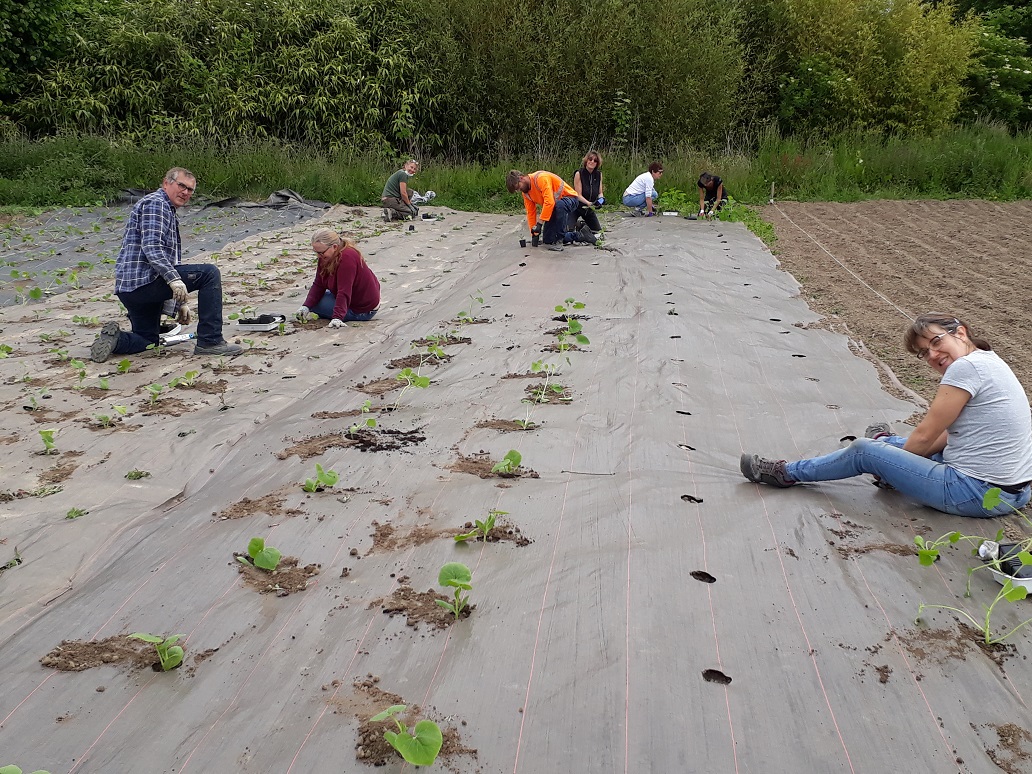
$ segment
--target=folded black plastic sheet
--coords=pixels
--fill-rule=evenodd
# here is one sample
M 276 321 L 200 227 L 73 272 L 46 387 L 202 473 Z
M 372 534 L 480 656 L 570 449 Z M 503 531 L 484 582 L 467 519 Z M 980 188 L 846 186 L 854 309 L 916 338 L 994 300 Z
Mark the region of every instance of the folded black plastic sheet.
M 931 570 L 890 548 L 911 545 L 915 534 L 973 527 L 856 480 L 780 491 L 749 484 L 737 470 L 742 450 L 790 458 L 830 450 L 874 421 L 902 421 L 915 407 L 881 391 L 874 366 L 852 354 L 844 337 L 804 325 L 816 320 L 770 252 L 740 226 L 673 219 L 611 221 L 607 251 L 576 247 L 557 254 L 519 247 L 520 217 L 449 215 L 443 220 L 368 239 L 362 246 L 383 282 L 384 304 L 371 323 L 266 338 L 273 350 L 236 359 L 257 371 L 234 379 L 221 412 L 217 400 L 177 419 L 136 417 L 140 432 L 103 435 L 70 426 L 60 439 L 90 466 L 57 496 L 4 504 L 1 526 L 26 561 L 1 577 L 0 748 L 5 759 L 54 771 L 299 772 L 364 771 L 354 756 L 356 723 L 347 711 L 353 678 L 374 674 L 381 687 L 453 724 L 478 757 L 447 762 L 460 772 L 778 772 L 997 771 L 986 751 L 1000 746 L 992 724 L 1026 723 L 1028 633 L 1012 637 L 1019 654 L 999 667 L 957 632 L 950 614 L 929 614 L 923 628 L 913 623 L 919 601 L 946 602 L 979 615 L 978 601 L 996 592 L 990 580 L 975 578 L 975 600 L 963 599 L 965 557 L 951 552 Z M 405 393 L 394 413 L 380 415 L 380 428 L 421 429 L 428 440 L 408 450 L 376 454 L 336 448 L 308 461 L 275 456 L 298 439 L 343 430 L 350 419 L 313 419 L 314 412 L 356 409 L 368 398 L 353 386 L 392 374 L 385 362 L 409 354 L 411 340 L 446 328 L 481 290 L 489 323 L 462 327 L 473 343 L 448 347 L 453 360 L 428 372 L 432 385 Z M 38 659 L 63 639 L 99 638 L 133 631 L 184 632 L 191 669 L 163 675 L 104 667 L 73 674 L 42 669 Z M 445 631 L 414 630 L 376 604 L 406 575 L 417 590 L 435 586 L 438 567 L 455 559 L 473 568 L 473 615 Z M 447 537 L 395 550 L 372 550 L 372 522 L 455 528 L 495 507 L 504 511 L 534 543 L 457 546 Z M 240 583 L 231 555 L 255 535 L 323 570 L 309 590 L 285 597 L 260 596 Z M 543 358 L 558 365 L 573 402 L 532 408 L 538 431 L 504 434 L 474 427 L 479 420 L 525 417 L 524 379 L 502 379 Z M 499 482 L 449 470 L 457 455 L 487 451 L 497 460 L 513 447 L 541 477 Z M 585 351 L 548 355 L 555 306 L 569 296 L 584 302 Z M 304 514 L 212 519 L 237 501 L 277 492 Z M 318 462 L 342 474 L 336 492 L 306 496 L 298 486 Z M 129 466 L 155 471 L 153 478 L 130 483 L 121 476 Z M 88 516 L 66 523 L 59 516 L 76 502 L 90 508 Z M 291 311 L 298 302 L 287 293 L 262 311 Z M 1022 607 L 1001 610 L 999 623 L 1017 623 Z M 219 650 L 197 665 L 190 656 L 213 647 Z

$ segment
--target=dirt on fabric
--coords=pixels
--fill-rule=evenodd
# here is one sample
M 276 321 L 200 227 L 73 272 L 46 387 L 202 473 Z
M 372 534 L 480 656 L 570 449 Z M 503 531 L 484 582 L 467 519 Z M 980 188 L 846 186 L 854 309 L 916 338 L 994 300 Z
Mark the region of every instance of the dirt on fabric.
M 433 341 L 427 338 L 422 338 L 411 341 L 411 344 L 418 347 L 425 347 L 431 344 L 435 344 L 438 346 L 448 346 L 460 344 L 471 344 L 472 340 L 468 337 L 452 336 L 449 335 L 439 340 Z
M 317 419 L 332 419 L 349 418 L 359 416 L 365 413 L 360 409 L 352 409 L 354 410 L 342 411 L 321 411 L 311 414 L 311 417 Z
M 949 628 L 933 628 L 901 631 L 896 634 L 907 651 L 920 661 L 934 661 L 941 665 L 950 660 L 964 661 L 975 649 L 979 650 L 997 665 L 1002 673 L 1004 669 L 1004 663 L 1009 658 L 1017 656 L 1017 648 L 1014 644 L 1003 643 L 985 644 L 983 633 L 963 621 L 958 621 L 956 630 Z M 927 618 L 937 612 L 945 611 L 926 610 L 922 617 Z
M 503 375 L 502 379 L 512 379 L 535 378 L 540 378 L 542 374 L 529 371 L 528 372 L 518 373 L 511 372 Z
M 377 396 L 382 395 L 402 387 L 402 382 L 394 378 L 385 378 L 377 380 L 356 384 L 353 388 L 366 394 Z
M 150 416 L 154 415 L 177 416 L 196 410 L 198 407 L 185 402 L 177 398 L 160 398 L 152 403 L 148 400 L 140 404 L 138 409 L 141 414 Z
M 418 429 L 410 431 L 376 428 L 377 429 L 360 428 L 354 432 L 345 433 L 344 437 L 361 452 L 379 452 L 392 451 L 424 442 L 427 438 Z
M 1032 757 L 1026 746 L 1032 750 L 1032 734 L 1027 730 L 1013 723 L 997 724 L 990 723 L 986 725 L 997 733 L 1000 749 L 986 748 L 986 753 L 995 765 L 1008 774 L 1026 774 L 1028 770 L 1028 764 Z
M 479 422 L 474 426 L 480 429 L 490 429 L 502 432 L 523 432 L 537 429 L 538 425 L 532 421 L 525 426 L 516 420 L 504 420 L 492 419 Z
M 856 546 L 838 545 L 832 544 L 842 558 L 847 559 L 853 556 L 862 555 L 874 552 L 881 552 L 888 553 L 899 556 L 917 556 L 917 548 L 913 545 L 906 545 L 894 543 L 882 542 L 872 544 Z
M 247 497 L 243 498 L 218 514 L 216 518 L 220 520 L 229 520 L 243 518 L 261 513 L 274 517 L 303 515 L 304 511 L 293 508 L 283 508 L 286 498 L 285 494 L 274 492 L 259 498 L 252 499 Z
M 375 552 L 388 552 L 425 544 L 451 534 L 451 530 L 443 529 L 436 529 L 427 525 L 417 525 L 411 528 L 399 528 L 388 522 L 382 523 L 374 519 L 371 524 L 374 530 L 371 534 L 373 544 L 366 553 L 367 556 Z
M 81 671 L 95 667 L 112 664 L 126 666 L 132 669 L 150 668 L 157 660 L 156 653 L 153 645 L 139 640 L 129 639 L 127 635 L 120 635 L 94 641 L 81 641 L 65 640 L 39 660 L 43 666 L 61 671 Z
M 40 484 L 55 484 L 63 482 L 71 476 L 78 467 L 78 463 L 72 462 L 65 462 L 41 473 L 39 477 Z
M 976 334 L 988 340 L 1027 388 L 1032 384 L 1032 351 L 1026 346 L 1032 332 L 1032 320 L 1027 313 L 1026 279 L 1032 267 L 1032 202 L 955 201 L 876 201 L 852 203 L 810 203 L 782 202 L 762 208 L 762 217 L 774 225 L 777 237 L 774 250 L 782 266 L 802 284 L 801 294 L 809 306 L 826 317 L 819 325 L 862 342 L 867 350 L 892 370 L 903 386 L 930 400 L 938 386 L 938 375 L 902 348 L 902 337 L 911 317 L 931 310 L 953 314 L 969 322 Z M 882 376 L 888 391 L 898 395 L 900 391 Z M 841 265 L 807 235 L 817 240 Z
M 398 579 L 400 585 L 388 597 L 373 600 L 368 606 L 370 608 L 381 607 L 383 613 L 390 616 L 404 615 L 408 626 L 418 629 L 420 624 L 425 624 L 434 629 L 446 629 L 456 622 L 454 614 L 437 604 L 438 600 L 451 603 L 450 598 L 431 589 L 424 592 L 418 592 L 405 582 L 409 579 L 404 576 Z M 476 605 L 466 605 L 460 614 L 460 619 L 468 618 Z
M 273 593 L 280 597 L 305 590 L 308 586 L 309 579 L 319 574 L 322 565 L 316 564 L 301 566 L 298 557 L 283 557 L 276 569 L 270 572 L 256 567 L 249 562 L 241 562 L 238 557 L 247 558 L 247 554 L 233 553 L 234 561 L 239 573 L 243 575 L 246 584 L 260 593 Z
M 419 368 L 425 366 L 432 367 L 436 367 L 452 359 L 451 355 L 445 354 L 442 358 L 434 355 L 426 356 L 418 354 L 411 355 L 389 361 L 385 366 L 390 369 Z
M 475 475 L 483 479 L 490 478 L 540 478 L 538 473 L 521 465 L 512 473 L 491 472 L 497 461 L 491 459 L 489 453 L 481 451 L 472 455 L 460 455 L 456 461 L 446 468 L 450 470 Z
M 348 439 L 343 432 L 309 437 L 281 451 L 276 455 L 278 459 L 284 460 L 295 454 L 304 460 L 321 455 L 331 448 L 344 448 L 354 445 L 354 441 Z
M 353 684 L 354 691 L 350 697 L 331 699 L 336 714 L 352 714 L 359 722 L 358 736 L 355 751 L 355 758 L 377 768 L 402 761 L 400 756 L 384 738 L 384 731 L 397 731 L 397 725 L 390 719 L 373 723 L 370 719 L 388 707 L 406 703 L 402 696 L 379 689 L 380 678 L 371 674 L 363 678 L 356 678 Z M 437 720 L 442 732 L 443 742 L 437 761 L 450 771 L 456 771 L 454 760 L 459 756 L 478 757 L 478 750 L 463 745 L 458 730 L 451 726 L 444 726 Z M 407 704 L 404 712 L 396 716 L 409 730 L 422 719 L 427 719 L 419 705 Z
M 562 391 L 557 391 L 550 386 L 546 389 L 545 383 L 531 385 L 526 385 L 525 391 L 535 404 L 557 404 L 566 405 L 573 401 L 572 393 L 568 388 L 558 384 Z
M 210 382 L 204 381 L 195 381 L 192 385 L 181 384 L 177 385 L 175 389 L 186 390 L 192 390 L 198 392 L 209 394 L 224 394 L 228 386 L 228 382 L 223 379 Z
M 486 542 L 511 542 L 520 548 L 530 545 L 533 541 L 526 537 L 518 527 L 508 522 L 496 522 L 495 526 L 487 533 Z M 475 525 L 473 521 L 467 521 L 460 530 L 456 530 L 454 534 L 465 534 L 474 529 Z M 483 537 L 480 533 L 464 542 L 471 543 L 483 541 Z

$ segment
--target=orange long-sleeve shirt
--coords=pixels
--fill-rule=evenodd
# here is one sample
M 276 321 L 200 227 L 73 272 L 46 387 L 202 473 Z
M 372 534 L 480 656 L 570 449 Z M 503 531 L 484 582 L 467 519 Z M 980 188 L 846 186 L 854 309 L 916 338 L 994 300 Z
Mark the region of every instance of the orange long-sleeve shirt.
M 530 191 L 523 196 L 529 226 L 532 230 L 537 224 L 537 206 L 541 206 L 541 221 L 545 222 L 551 218 L 555 203 L 558 198 L 569 197 L 577 197 L 576 191 L 555 174 L 547 171 L 539 171 L 529 175 L 530 181 Z

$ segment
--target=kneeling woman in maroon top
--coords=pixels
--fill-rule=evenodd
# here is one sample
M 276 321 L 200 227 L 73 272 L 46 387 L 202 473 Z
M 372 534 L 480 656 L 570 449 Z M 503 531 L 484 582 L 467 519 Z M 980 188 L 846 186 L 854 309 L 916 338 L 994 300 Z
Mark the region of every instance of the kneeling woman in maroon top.
M 331 229 L 325 228 L 317 231 L 312 238 L 312 248 L 318 257 L 316 276 L 304 304 L 294 316 L 303 321 L 311 314 L 331 319 L 330 328 L 344 327 L 347 321 L 369 321 L 377 313 L 380 302 L 380 284 L 353 241 L 343 238 Z

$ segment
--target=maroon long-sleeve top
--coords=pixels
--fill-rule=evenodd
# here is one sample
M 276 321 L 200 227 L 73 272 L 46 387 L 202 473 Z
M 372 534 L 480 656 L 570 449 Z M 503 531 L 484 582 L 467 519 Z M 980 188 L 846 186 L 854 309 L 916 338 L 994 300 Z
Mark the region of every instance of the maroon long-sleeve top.
M 380 301 L 380 281 L 354 248 L 347 248 L 342 251 L 336 272 L 328 276 L 321 271 L 323 261 L 320 259 L 315 279 L 304 304 L 308 309 L 314 308 L 329 289 L 336 299 L 333 318 L 344 320 L 349 309 L 357 313 L 369 312 L 379 307 Z

